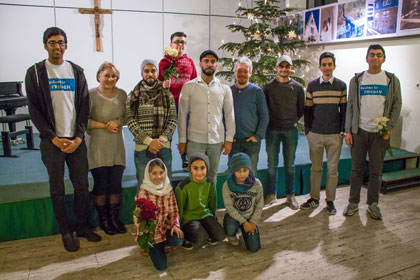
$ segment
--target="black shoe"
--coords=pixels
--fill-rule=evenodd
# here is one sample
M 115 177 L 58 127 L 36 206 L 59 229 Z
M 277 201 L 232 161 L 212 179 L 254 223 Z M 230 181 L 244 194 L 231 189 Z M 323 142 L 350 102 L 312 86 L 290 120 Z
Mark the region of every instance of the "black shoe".
M 101 238 L 98 234 L 87 228 L 86 228 L 76 232 L 78 237 L 86 238 L 88 241 L 93 242 L 98 242 L 102 239 Z
M 109 209 L 110 219 L 110 223 L 117 233 L 123 234 L 127 232 L 125 227 L 123 223 L 121 223 L 118 217 L 120 208 L 120 204 L 111 204 Z
M 217 245 L 217 240 L 215 240 L 209 237 L 207 240 L 207 243 L 213 246 Z
M 185 153 L 184 155 L 183 153 L 182 158 L 182 168 L 184 169 L 188 169 L 188 161 Z
M 112 226 L 108 213 L 108 209 L 106 205 L 104 206 L 96 206 L 96 209 L 98 213 L 99 223 L 101 229 L 108 235 L 114 235 L 118 233 L 116 229 Z
M 300 209 L 304 209 L 317 208 L 319 205 L 319 200 L 316 200 L 312 198 L 309 199 L 304 203 L 300 205 Z
M 65 233 L 67 234 L 62 234 L 62 241 L 65 249 L 70 252 L 74 252 L 78 250 L 80 247 L 79 241 L 77 237 L 72 233 Z
M 336 213 L 337 212 L 333 201 L 327 201 L 327 213 L 330 215 L 335 215 Z
M 182 246 L 185 250 L 193 250 L 193 244 L 190 242 L 184 239 Z

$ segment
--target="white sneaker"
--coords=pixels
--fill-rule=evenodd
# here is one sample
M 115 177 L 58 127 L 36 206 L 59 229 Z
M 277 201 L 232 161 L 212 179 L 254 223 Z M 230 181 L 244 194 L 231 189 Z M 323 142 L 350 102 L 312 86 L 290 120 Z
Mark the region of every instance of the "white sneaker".
M 292 193 L 291 195 L 287 195 L 286 205 L 287 203 L 288 205 L 291 209 L 296 210 L 299 208 L 299 205 L 296 200 L 294 195 Z
M 231 244 L 233 246 L 239 246 L 240 244 L 239 240 L 238 239 L 236 236 L 228 236 L 228 240 L 229 244 Z
M 276 202 L 277 199 L 275 194 L 270 194 L 266 196 L 264 200 L 264 205 L 266 205 L 267 206 L 272 204 Z

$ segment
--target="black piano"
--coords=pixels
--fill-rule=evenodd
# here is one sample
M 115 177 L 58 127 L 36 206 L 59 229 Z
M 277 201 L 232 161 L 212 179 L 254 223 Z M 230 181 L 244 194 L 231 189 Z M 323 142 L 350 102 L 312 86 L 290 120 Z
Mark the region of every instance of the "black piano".
M 27 148 L 25 149 L 35 150 L 34 145 L 32 127 L 30 124 L 30 118 L 29 114 L 16 114 L 16 110 L 20 107 L 27 106 L 28 102 L 26 96 L 23 95 L 22 90 L 22 84 L 21 80 L 16 82 L 0 82 L 0 110 L 5 110 L 6 116 L 2 113 L 0 117 L 0 121 L 3 125 L 1 134 L 2 138 L 3 153 L 2 157 L 18 157 L 12 154 L 11 145 L 11 141 L 16 140 L 16 136 L 23 134 L 26 134 L 26 138 Z M 26 121 L 25 129 L 17 131 L 16 128 L 16 122 Z M 5 125 L 8 124 L 8 130 L 7 132 Z

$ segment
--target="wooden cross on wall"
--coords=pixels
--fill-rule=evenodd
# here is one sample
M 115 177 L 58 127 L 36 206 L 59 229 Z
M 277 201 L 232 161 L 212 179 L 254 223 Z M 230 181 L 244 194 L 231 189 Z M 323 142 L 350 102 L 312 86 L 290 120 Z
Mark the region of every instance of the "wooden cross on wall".
M 100 14 L 111 14 L 113 10 L 107 9 L 100 9 L 98 3 L 99 0 L 94 0 L 94 8 L 92 9 L 80 8 L 78 9 L 79 13 L 84 14 L 93 14 L 95 15 L 94 22 L 95 20 L 96 46 L 96 50 L 98 53 L 101 49 L 100 38 Z

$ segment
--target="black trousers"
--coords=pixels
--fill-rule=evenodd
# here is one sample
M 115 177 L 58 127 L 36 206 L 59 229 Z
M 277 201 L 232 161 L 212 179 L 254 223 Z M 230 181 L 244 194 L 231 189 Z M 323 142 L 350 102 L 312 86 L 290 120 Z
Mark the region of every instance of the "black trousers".
M 124 166 L 118 165 L 112 166 L 105 166 L 92 169 L 90 170 L 94 180 L 94 184 L 92 192 L 95 196 L 106 195 L 118 194 L 122 193 L 122 178 L 124 170 Z
M 191 242 L 200 246 L 206 244 L 209 237 L 215 241 L 220 241 L 224 239 L 226 235 L 223 228 L 213 216 L 208 216 L 203 219 L 199 220 L 192 220 L 188 222 L 181 228 L 184 233 L 185 239 Z
M 86 145 L 84 140 L 74 152 L 69 154 L 64 153 L 49 140 L 41 139 L 40 146 L 42 160 L 48 171 L 50 188 L 50 196 L 52 201 L 55 217 L 59 225 L 60 231 L 63 234 L 68 233 L 73 231 L 66 212 L 64 175 L 65 173 L 65 164 L 67 164 L 70 179 L 74 189 L 74 214 L 76 218 L 76 230 L 80 230 L 87 227 L 88 212 L 89 194 L 87 150 Z

